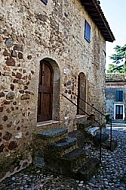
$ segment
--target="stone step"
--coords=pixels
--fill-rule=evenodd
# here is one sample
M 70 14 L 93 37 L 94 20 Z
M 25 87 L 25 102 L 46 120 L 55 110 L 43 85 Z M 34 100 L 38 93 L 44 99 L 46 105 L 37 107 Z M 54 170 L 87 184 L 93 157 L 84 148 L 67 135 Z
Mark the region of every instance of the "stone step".
M 97 171 L 99 167 L 100 162 L 99 161 L 97 158 L 89 158 L 79 170 L 73 174 L 73 176 L 75 179 L 84 180 L 82 181 L 87 181 L 91 178 L 93 177 L 93 176 Z
M 47 170 L 51 171 L 51 172 L 55 173 L 76 179 L 86 181 L 90 179 L 97 171 L 99 167 L 100 162 L 99 161 L 97 158 L 87 158 L 86 154 L 85 153 L 82 149 L 76 149 L 65 155 L 61 158 L 50 158 L 50 161 L 48 162 L 46 162 L 46 166 Z
M 77 139 L 75 138 L 69 137 L 67 137 L 63 139 L 50 144 L 48 147 L 46 154 L 47 155 L 46 160 L 48 157 L 48 155 L 51 155 L 51 157 L 61 157 L 65 154 L 71 151 L 77 147 Z
M 90 135 L 94 136 L 100 132 L 100 131 L 99 127 L 95 126 L 90 127 L 87 131 L 87 133 L 92 134 Z
M 68 173 L 75 172 L 81 167 L 82 167 L 83 164 L 87 158 L 87 156 L 84 150 L 79 148 L 77 148 L 68 153 L 64 155 L 61 159 L 63 166 L 64 166 L 63 169 L 65 172 L 66 174 L 66 172 Z
M 96 134 L 93 138 L 95 145 L 98 145 L 99 146 L 101 140 L 101 144 L 102 143 L 106 142 L 109 138 L 109 135 L 106 133 L 102 133 L 100 137 L 100 134 Z
M 90 127 L 92 126 L 92 121 L 90 120 L 84 120 L 83 122 L 79 123 L 77 123 L 77 129 L 81 131 L 85 131 L 86 130 Z
M 89 140 L 93 141 L 93 137 L 100 132 L 100 130 L 98 126 L 92 126 L 92 122 L 89 120 L 85 121 L 84 121 L 78 124 L 78 130 L 82 133 L 84 138 L 85 138 L 85 142 L 87 141 L 91 141 Z
M 82 149 L 77 148 L 71 151 L 72 152 L 67 153 L 60 158 L 56 157 L 51 157 L 49 161 L 49 159 L 46 159 L 46 165 L 48 169 L 55 173 L 56 173 L 68 176 L 68 177 L 72 177 L 74 173 L 78 171 L 78 169 L 82 167 L 83 163 L 86 161 L 87 157 L 84 150 Z
M 35 134 L 34 135 L 34 145 L 33 145 L 35 150 L 44 151 L 48 146 L 50 144 L 63 139 L 67 137 L 68 135 L 68 129 L 64 128 L 55 128 L 57 129 L 52 129 L 41 132 L 39 132 Z
M 68 129 L 66 128 L 54 128 L 56 129 L 45 130 L 47 131 L 39 132 L 37 135 L 37 137 L 42 139 L 44 140 L 53 139 L 51 138 L 56 138 L 60 137 L 65 134 L 66 136 L 68 132 Z

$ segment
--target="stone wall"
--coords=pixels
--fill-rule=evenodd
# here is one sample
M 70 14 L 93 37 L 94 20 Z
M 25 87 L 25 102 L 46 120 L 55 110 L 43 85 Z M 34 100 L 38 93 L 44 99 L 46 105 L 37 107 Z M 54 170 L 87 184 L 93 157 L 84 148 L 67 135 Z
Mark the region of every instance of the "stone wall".
M 1 178 L 11 174 L 25 166 L 32 161 L 32 133 L 36 130 L 37 118 L 37 106 L 39 71 L 39 67 L 41 59 L 48 59 L 53 66 L 55 78 L 55 89 L 58 87 L 53 96 L 58 96 L 55 100 L 53 115 L 53 119 L 60 120 L 67 127 L 68 127 L 71 131 L 76 114 L 76 107 L 67 101 L 60 93 L 64 93 L 76 103 L 77 101 L 75 94 L 78 94 L 78 76 L 81 71 L 85 74 L 87 82 L 87 101 L 92 104 L 100 110 L 104 111 L 105 100 L 104 97 L 104 89 L 105 53 L 105 42 L 100 32 L 78 0 L 52 0 L 48 1 L 47 5 L 43 4 L 40 0 L 23 0 L 19 1 L 15 0 L 6 1 L 2 0 L 0 2 L 0 148 Z M 89 44 L 84 38 L 84 24 L 85 18 L 91 26 L 91 41 Z M 93 113 L 94 111 L 87 107 L 88 113 Z M 8 167 L 10 173 L 6 174 Z M 9 168 L 9 164 L 11 164 L 11 168 Z
M 106 85 L 108 81 L 109 82 L 115 82 L 113 83 L 118 82 L 126 82 L 126 74 L 122 73 L 113 73 L 111 74 L 106 74 Z
M 120 74 L 116 74 L 112 73 L 114 74 L 106 74 L 106 86 L 105 90 L 106 102 L 106 112 L 109 113 L 113 121 L 114 121 L 115 116 L 113 115 L 115 115 L 114 111 L 115 109 L 115 105 L 123 105 L 124 107 L 124 120 L 126 120 L 126 74 L 118 73 Z M 116 101 L 116 91 L 123 91 L 123 101 Z M 121 120 L 117 120 L 118 123 Z

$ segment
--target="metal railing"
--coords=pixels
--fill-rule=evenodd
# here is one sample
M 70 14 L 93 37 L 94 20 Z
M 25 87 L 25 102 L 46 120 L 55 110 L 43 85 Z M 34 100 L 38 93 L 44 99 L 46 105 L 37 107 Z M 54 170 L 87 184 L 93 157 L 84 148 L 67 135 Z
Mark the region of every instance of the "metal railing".
M 99 153 L 99 157 L 101 163 L 102 155 L 102 144 L 101 140 L 102 136 L 102 124 L 94 118 L 91 118 L 99 125 L 100 136 L 100 140 Z M 78 106 L 78 105 L 65 95 L 63 93 L 62 96 L 63 96 L 70 102 L 77 107 L 85 114 L 88 116 L 90 116 L 90 114 L 89 114 L 84 110 Z M 106 115 L 104 114 L 96 108 L 81 98 L 79 98 L 92 108 L 103 116 L 106 117 Z M 111 121 L 110 128 L 110 148 L 111 150 L 112 142 L 112 123 Z M 77 94 L 76 96 L 78 97 Z
M 92 108 L 103 116 L 104 116 L 107 121 L 106 116 L 106 115 L 100 111 L 92 105 L 85 100 L 81 98 L 79 96 L 79 100 L 80 98 L 81 100 Z M 110 124 L 110 134 L 109 132 L 110 136 L 110 150 L 112 150 L 112 119 L 109 118 L 108 124 Z M 74 95 L 78 98 L 78 97 L 75 93 Z

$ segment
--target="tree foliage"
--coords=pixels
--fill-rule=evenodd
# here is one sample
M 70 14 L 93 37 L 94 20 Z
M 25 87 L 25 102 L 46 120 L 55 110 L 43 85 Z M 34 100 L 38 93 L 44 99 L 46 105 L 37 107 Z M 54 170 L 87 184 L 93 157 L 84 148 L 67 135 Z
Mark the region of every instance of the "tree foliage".
M 109 64 L 109 67 L 107 71 L 109 73 L 126 73 L 126 44 L 123 46 L 116 45 L 114 49 L 115 50 L 115 54 L 112 54 L 110 57 L 111 60 L 113 60 L 113 64 Z

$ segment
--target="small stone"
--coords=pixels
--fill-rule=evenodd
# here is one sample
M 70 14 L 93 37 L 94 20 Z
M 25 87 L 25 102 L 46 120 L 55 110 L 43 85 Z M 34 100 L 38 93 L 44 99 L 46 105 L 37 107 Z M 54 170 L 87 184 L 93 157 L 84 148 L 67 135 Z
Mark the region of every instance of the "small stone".
M 81 183 L 79 183 L 78 186 L 81 187 L 84 185 Z
M 13 177 L 11 178 L 13 182 L 16 178 L 14 177 Z
M 3 112 L 3 107 L 0 107 L 0 112 Z
M 20 51 L 18 54 L 18 58 L 21 59 L 23 59 L 23 55 Z
M 12 38 L 7 38 L 9 39 L 6 39 L 5 43 L 7 47 L 12 47 L 13 46 L 13 42 Z
M 5 56 L 9 56 L 11 54 L 6 50 L 4 50 L 3 55 Z
M 21 96 L 21 100 L 25 100 L 30 99 L 30 95 L 29 94 L 25 94 Z
M 22 78 L 22 74 L 20 73 L 16 73 L 16 76 L 14 77 L 21 79 Z
M 10 88 L 13 92 L 14 90 L 14 85 L 12 84 L 10 84 Z
M 4 120 L 2 121 L 7 121 L 8 119 L 9 118 L 5 115 L 2 119 Z
M 11 56 L 13 57 L 17 57 L 17 52 L 14 50 L 11 51 Z
M 3 152 L 4 146 L 4 144 L 0 145 L 0 152 Z
M 5 96 L 6 95 L 2 92 L 0 92 L 0 98 Z
M 15 98 L 15 96 L 14 92 L 9 92 L 6 96 L 7 101 L 8 100 L 11 100 Z
M 23 51 L 23 46 L 21 45 L 15 45 L 13 49 L 19 51 Z
M 15 60 L 11 57 L 7 59 L 6 64 L 6 65 L 11 66 L 15 66 Z
M 9 141 L 11 139 L 12 135 L 11 133 L 7 132 L 6 133 L 3 137 L 4 140 Z
M 30 60 L 33 58 L 31 57 L 33 56 L 29 55 L 26 57 Z
M 17 147 L 18 147 L 17 143 L 15 141 L 11 141 L 8 147 L 9 150 L 12 150 L 16 148 Z
M 3 125 L 1 123 L 0 125 L 0 130 L 2 130 L 3 129 Z

